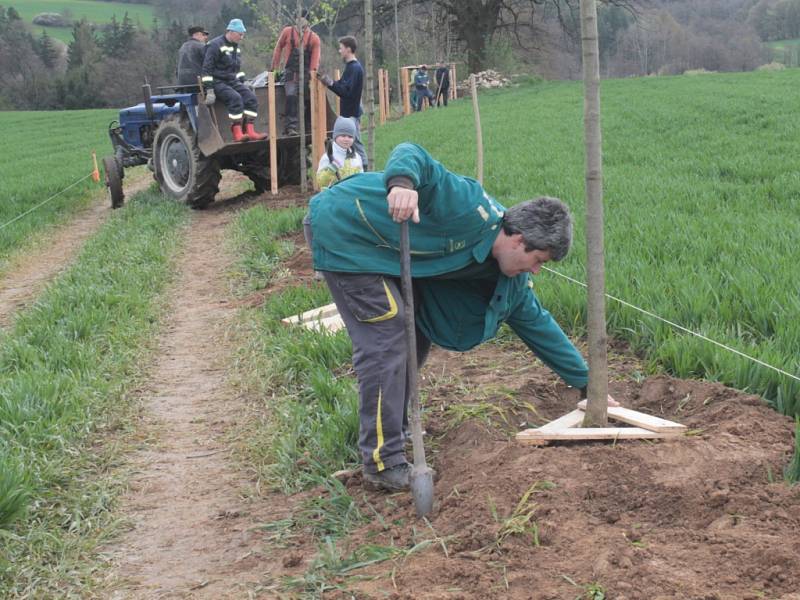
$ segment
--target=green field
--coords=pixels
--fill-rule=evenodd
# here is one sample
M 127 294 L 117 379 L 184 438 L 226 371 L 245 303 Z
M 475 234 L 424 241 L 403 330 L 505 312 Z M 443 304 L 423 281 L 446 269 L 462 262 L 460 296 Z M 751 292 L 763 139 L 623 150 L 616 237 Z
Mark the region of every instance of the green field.
M 6 142 L 0 152 L 0 227 L 65 188 L 93 171 L 91 151 L 96 150 L 99 159 L 112 151 L 107 132 L 108 123 L 118 115 L 115 110 L 93 110 L 88 111 L 36 112 L 0 112 L 0 127 L 4 132 Z M 31 236 L 60 221 L 67 215 L 85 205 L 91 190 L 99 190 L 103 186 L 86 179 L 78 185 L 14 223 L 0 230 L 0 273 L 4 270 L 5 261 L 19 246 L 31 240 Z
M 797 292 L 800 260 L 800 175 L 796 155 L 800 126 L 794 110 L 800 100 L 800 71 L 612 80 L 603 83 L 603 114 L 607 292 L 800 376 L 800 297 Z M 539 194 L 561 197 L 573 207 L 577 221 L 575 250 L 555 269 L 585 282 L 583 179 L 582 87 L 579 83 L 555 82 L 503 92 L 484 93 L 480 99 L 486 161 L 484 182 L 489 192 L 508 205 Z M 800 386 L 796 381 L 754 364 L 615 303 L 608 302 L 608 325 L 611 334 L 626 339 L 660 366 L 682 377 L 705 377 L 766 396 L 783 412 L 800 413 Z M 422 144 L 454 171 L 475 174 L 474 129 L 470 101 L 460 101 L 448 108 L 412 115 L 378 130 L 377 164 L 381 166 L 394 144 L 408 139 Z M 586 299 L 582 288 L 544 272 L 534 279 L 537 293 L 562 324 L 575 333 L 583 332 Z
M 795 108 L 800 100 L 800 71 L 616 80 L 602 82 L 607 292 L 800 376 L 800 297 L 797 292 L 800 257 L 800 174 L 796 159 L 799 128 Z M 509 205 L 539 194 L 561 197 L 573 207 L 577 218 L 575 250 L 557 270 L 584 281 L 582 85 L 564 82 L 482 94 L 481 107 L 486 161 L 485 182 L 488 191 Z M 609 333 L 628 340 L 661 367 L 683 377 L 704 377 L 767 396 L 781 412 L 800 413 L 800 386 L 796 381 L 756 365 L 610 301 L 608 308 Z M 394 122 L 379 130 L 378 165 L 384 161 L 391 147 L 404 139 L 420 142 L 452 169 L 469 174 L 475 173 L 474 132 L 470 103 L 465 100 L 444 111 L 428 111 Z M 581 288 L 545 272 L 535 279 L 537 294 L 563 324 L 579 333 L 584 323 L 585 295 Z
M 165 200 L 160 194 L 142 192 L 120 209 L 86 245 L 73 265 L 53 282 L 30 309 L 22 312 L 10 329 L 0 332 L 0 549 L 0 598 L 94 597 L 87 587 L 96 576 L 94 557 L 95 546 L 115 534 L 119 525 L 110 511 L 121 483 L 112 476 L 114 456 L 122 451 L 120 437 L 133 408 L 129 392 L 140 373 L 163 307 L 160 295 L 173 273 L 172 259 L 182 240 L 181 229 L 188 216 L 188 208 Z M 99 443 L 103 433 L 116 435 L 109 445 Z
M 151 26 L 153 18 L 153 7 L 149 5 L 99 1 L 100 0 L 12 0 L 1 3 L 5 6 L 14 6 L 36 37 L 40 34 L 42 29 L 47 30 L 48 34 L 65 42 L 72 41 L 72 28 L 46 27 L 33 25 L 32 20 L 36 15 L 45 12 L 54 12 L 66 16 L 75 21 L 85 18 L 92 23 L 101 24 L 109 22 L 114 14 L 118 20 L 122 20 L 126 11 L 134 23 L 139 23 L 142 27 L 147 28 Z

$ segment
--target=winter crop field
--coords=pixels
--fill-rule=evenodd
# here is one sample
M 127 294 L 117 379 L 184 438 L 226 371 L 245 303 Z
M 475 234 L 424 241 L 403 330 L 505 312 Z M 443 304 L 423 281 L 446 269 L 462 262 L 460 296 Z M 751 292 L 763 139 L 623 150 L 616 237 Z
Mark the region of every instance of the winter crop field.
M 796 158 L 800 70 L 771 73 L 721 74 L 605 81 L 602 88 L 602 116 L 604 153 L 607 292 L 794 374 L 799 371 L 800 297 L 797 293 L 800 258 L 800 177 Z M 557 82 L 480 95 L 485 157 L 485 184 L 489 192 L 508 205 L 536 195 L 558 196 L 570 204 L 576 213 L 576 245 L 571 255 L 554 269 L 585 282 L 583 181 L 582 84 Z M 609 333 L 628 340 L 637 349 L 681 377 L 707 377 L 765 396 L 785 413 L 800 413 L 800 386 L 790 379 L 691 336 L 613 301 L 607 301 Z M 422 144 L 450 168 L 472 176 L 475 172 L 475 132 L 470 102 L 462 100 L 443 111 L 431 110 L 399 120 L 379 130 L 377 162 L 382 165 L 394 144 L 408 139 Z M 537 292 L 556 317 L 579 333 L 585 316 L 584 292 L 576 285 L 546 271 L 535 278 Z
M 44 12 L 58 13 L 74 21 L 85 18 L 90 22 L 97 24 L 103 24 L 109 22 L 114 15 L 118 21 L 122 20 L 126 12 L 134 23 L 141 23 L 142 27 L 149 28 L 153 18 L 153 9 L 151 5 L 89 0 L 17 0 L 6 3 L 7 6 L 14 6 L 24 21 L 37 36 L 43 28 L 47 30 L 48 34 L 65 42 L 69 42 L 72 38 L 72 27 L 44 27 L 32 24 L 33 17 Z
M 90 111 L 48 112 L 0 112 L 0 125 L 7 138 L 0 154 L 0 227 L 88 174 L 93 170 L 91 152 L 96 149 L 99 162 L 103 155 L 112 153 L 106 126 L 117 114 L 112 110 L 94 110 Z M 0 272 L 10 252 L 21 244 L 31 239 L 31 235 L 58 221 L 70 212 L 84 205 L 90 189 L 101 189 L 89 177 L 28 215 L 0 229 Z

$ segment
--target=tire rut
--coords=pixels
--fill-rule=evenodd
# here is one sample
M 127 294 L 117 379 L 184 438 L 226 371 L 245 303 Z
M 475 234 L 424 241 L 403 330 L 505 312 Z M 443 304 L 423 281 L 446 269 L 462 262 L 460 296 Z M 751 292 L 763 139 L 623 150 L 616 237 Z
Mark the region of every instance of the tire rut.
M 236 312 L 226 276 L 233 260 L 225 251 L 225 226 L 236 216 L 231 208 L 242 208 L 233 201 L 216 203 L 208 210 L 194 213 L 177 267 L 177 275 L 158 347 L 158 355 L 141 395 L 143 402 L 140 447 L 130 459 L 134 472 L 120 512 L 133 526 L 107 553 L 116 567 L 110 577 L 110 599 L 169 598 L 242 598 L 269 566 L 270 560 L 262 555 L 263 540 L 253 526 L 263 521 L 265 506 L 248 500 L 253 483 L 233 464 L 224 437 L 244 410 L 243 401 L 227 382 L 226 371 L 234 345 L 226 336 Z

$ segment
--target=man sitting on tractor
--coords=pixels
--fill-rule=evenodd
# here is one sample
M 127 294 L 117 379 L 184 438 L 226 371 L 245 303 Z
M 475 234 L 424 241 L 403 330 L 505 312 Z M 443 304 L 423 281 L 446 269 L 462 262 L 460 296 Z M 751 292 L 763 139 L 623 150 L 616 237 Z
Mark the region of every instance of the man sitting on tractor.
M 243 38 L 246 30 L 241 19 L 232 19 L 227 26 L 226 33 L 211 40 L 207 46 L 202 72 L 202 82 L 206 92 L 206 105 L 212 105 L 218 95 L 228 110 L 228 115 L 232 122 L 231 130 L 234 142 L 266 139 L 266 135 L 255 131 L 254 124 L 257 117 L 257 99 L 252 90 L 244 84 L 245 75 L 241 68 L 241 50 L 238 45 Z

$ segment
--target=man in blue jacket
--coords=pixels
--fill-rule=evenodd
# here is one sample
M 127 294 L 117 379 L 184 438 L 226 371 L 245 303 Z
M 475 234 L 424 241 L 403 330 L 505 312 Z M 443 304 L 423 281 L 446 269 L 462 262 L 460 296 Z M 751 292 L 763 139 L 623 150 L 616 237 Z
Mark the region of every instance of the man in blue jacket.
M 213 39 L 207 44 L 202 68 L 202 82 L 206 92 L 206 104 L 213 105 L 217 97 L 223 102 L 227 109 L 231 125 L 233 142 L 264 140 L 268 136 L 255 131 L 254 124 L 258 114 L 258 106 L 256 97 L 252 90 L 244 84 L 245 74 L 241 69 L 241 51 L 239 44 L 245 36 L 246 29 L 241 19 L 231 19 L 224 34 Z
M 362 114 L 361 102 L 364 74 L 363 69 L 355 54 L 357 47 L 356 39 L 350 35 L 339 38 L 339 53 L 345 63 L 345 69 L 340 79 L 335 81 L 326 75 L 318 73 L 318 78 L 340 98 L 340 116 L 352 118 L 356 125 L 356 135 L 353 147 L 361 158 L 365 171 L 368 165 L 366 152 L 360 136 L 360 118 Z
M 391 491 L 407 489 L 410 469 L 404 454 L 404 425 L 407 396 L 404 306 L 400 288 L 399 223 L 410 218 L 411 266 L 416 304 L 418 364 L 423 364 L 432 342 L 449 350 L 466 351 L 495 336 L 505 321 L 537 356 L 571 386 L 582 388 L 588 383 L 588 368 L 581 355 L 535 296 L 531 278 L 545 262 L 566 257 L 573 236 L 570 210 L 558 199 L 543 197 L 521 203 L 507 210 L 487 194 L 476 180 L 451 173 L 419 146 L 405 142 L 394 149 L 384 171 L 354 175 L 313 196 L 305 223 L 316 270 L 322 271 L 353 343 L 353 361 L 360 388 L 360 449 L 367 483 Z

